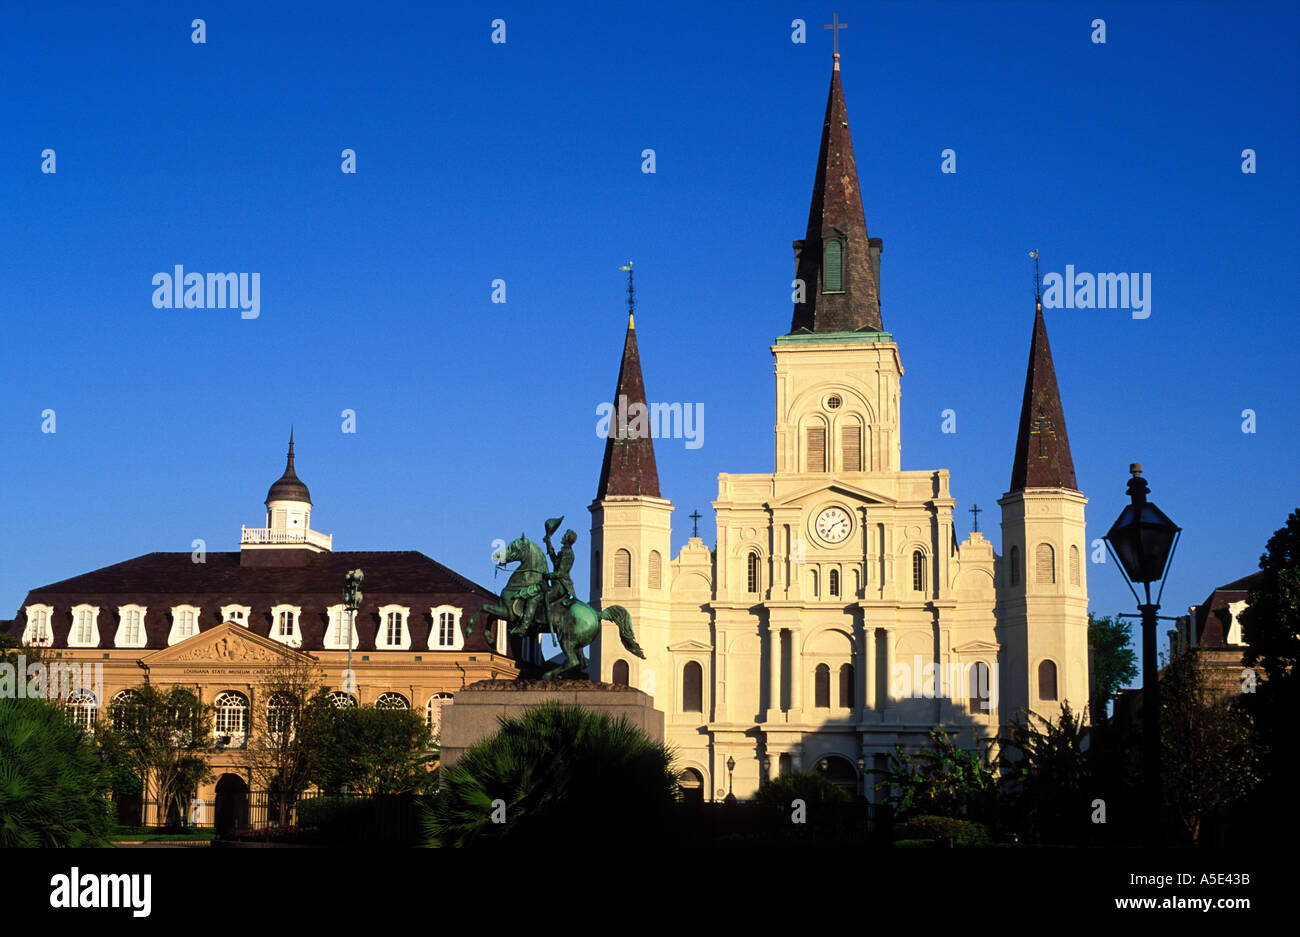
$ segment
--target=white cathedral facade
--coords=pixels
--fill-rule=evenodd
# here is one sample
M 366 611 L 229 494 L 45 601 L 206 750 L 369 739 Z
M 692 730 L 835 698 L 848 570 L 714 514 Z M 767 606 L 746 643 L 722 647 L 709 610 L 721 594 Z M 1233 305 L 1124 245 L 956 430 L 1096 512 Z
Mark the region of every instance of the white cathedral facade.
M 787 770 L 815 769 L 874 800 L 872 775 L 897 743 L 910 750 L 929 745 L 929 730 L 942 725 L 966 748 L 1004 733 L 1024 709 L 1055 719 L 1063 702 L 1086 715 L 1089 695 L 1084 497 L 1077 488 L 1041 305 L 1036 311 L 1010 490 L 1001 498 L 1002 555 L 977 531 L 958 543 L 947 469 L 902 469 L 900 438 L 901 351 L 880 320 L 880 240 L 867 235 L 836 55 L 806 238 L 795 243 L 796 281 L 804 287 L 789 333 L 775 339 L 775 472 L 719 476 L 715 550 L 693 536 L 672 560 L 670 551 L 672 502 L 660 494 L 652 439 L 611 430 L 591 520 L 592 603 L 627 607 L 647 658 L 628 655 L 609 623 L 591 651 L 591 677 L 644 689 L 665 714 L 665 735 L 690 786 L 705 800 L 751 796 L 765 780 Z M 630 320 L 615 397 L 646 403 L 634 325 Z

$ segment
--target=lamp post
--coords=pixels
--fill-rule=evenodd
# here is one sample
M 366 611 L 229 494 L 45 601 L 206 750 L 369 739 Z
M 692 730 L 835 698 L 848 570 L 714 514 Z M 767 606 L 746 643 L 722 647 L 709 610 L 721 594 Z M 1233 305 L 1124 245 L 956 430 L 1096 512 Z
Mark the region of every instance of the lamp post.
M 344 603 L 348 614 L 348 629 L 346 637 L 348 655 L 346 675 L 343 689 L 349 696 L 353 695 L 356 683 L 352 668 L 352 656 L 353 636 L 355 628 L 355 617 L 363 598 L 359 587 L 364 577 L 360 568 L 348 572 L 345 576 Z
M 1132 463 L 1127 490 L 1132 502 L 1124 508 L 1104 539 L 1137 602 L 1142 624 L 1143 688 L 1143 766 L 1151 844 L 1159 844 L 1161 796 L 1159 723 L 1160 713 L 1160 696 L 1156 647 L 1158 611 L 1167 572 L 1182 529 L 1148 499 L 1149 487 L 1142 475 L 1141 463 Z M 1151 599 L 1151 583 L 1162 582 L 1155 601 Z M 1144 600 L 1138 596 L 1133 583 L 1141 583 L 1144 588 Z
M 737 803 L 732 788 L 733 775 L 735 764 L 734 757 L 729 757 L 726 764 L 729 773 L 728 794 L 725 800 L 726 803 L 731 804 Z

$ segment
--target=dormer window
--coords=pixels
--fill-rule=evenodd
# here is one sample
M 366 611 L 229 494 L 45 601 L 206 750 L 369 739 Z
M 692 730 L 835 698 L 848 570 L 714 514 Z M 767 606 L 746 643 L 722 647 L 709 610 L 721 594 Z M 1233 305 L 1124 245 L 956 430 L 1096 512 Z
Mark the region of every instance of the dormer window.
M 302 643 L 299 621 L 301 609 L 295 606 L 281 604 L 272 607 L 271 629 L 270 637 L 287 645 L 295 647 L 301 647 Z
M 406 650 L 410 648 L 410 639 L 407 624 L 409 608 L 396 605 L 386 605 L 379 609 L 380 628 L 376 638 L 376 649 Z
M 72 627 L 69 633 L 68 642 L 68 647 L 94 647 L 99 645 L 99 636 L 97 627 L 98 607 L 86 604 L 73 606 L 72 613 Z
M 244 627 L 248 626 L 249 620 L 251 613 L 251 607 L 239 605 L 229 605 L 221 607 L 221 620 L 224 622 L 231 622 Z
M 343 604 L 337 604 L 327 608 L 328 620 L 328 625 L 324 641 L 325 647 L 331 649 L 348 649 L 347 636 L 349 613 Z M 357 648 L 357 634 L 353 626 L 351 639 L 353 648 Z
M 450 605 L 443 605 L 431 609 L 432 625 L 429 641 L 429 648 L 443 650 L 459 650 L 463 648 L 463 634 L 460 627 L 461 609 Z M 496 628 L 504 628 L 502 624 L 498 623 Z
M 143 606 L 131 604 L 119 607 L 119 625 L 115 639 L 115 646 L 121 648 L 143 648 L 145 644 L 144 620 L 147 609 Z
M 23 644 L 33 646 L 47 646 L 52 644 L 51 620 L 53 609 L 50 605 L 34 604 L 27 607 L 26 612 L 26 626 L 22 638 Z
M 173 645 L 192 637 L 198 633 L 198 623 L 199 611 L 198 607 L 190 605 L 179 605 L 172 608 L 172 626 L 168 640 L 168 645 Z
M 830 239 L 824 242 L 823 255 L 823 293 L 834 293 L 843 291 L 842 260 L 843 245 L 839 239 Z

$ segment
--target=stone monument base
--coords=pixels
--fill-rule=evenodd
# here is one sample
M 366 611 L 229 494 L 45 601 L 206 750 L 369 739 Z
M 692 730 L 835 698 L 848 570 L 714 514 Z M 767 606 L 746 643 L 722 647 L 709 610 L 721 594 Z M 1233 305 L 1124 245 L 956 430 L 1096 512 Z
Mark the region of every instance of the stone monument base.
M 454 694 L 452 703 L 444 708 L 442 715 L 440 764 L 444 767 L 452 766 L 465 750 L 478 741 L 497 732 L 500 718 L 522 715 L 526 708 L 551 700 L 566 704 L 577 704 L 586 709 L 607 713 L 616 720 L 622 715 L 654 741 L 664 740 L 664 713 L 654 708 L 652 697 L 638 689 L 626 686 L 585 680 L 546 681 L 538 680 L 498 681 L 487 680 L 474 683 Z

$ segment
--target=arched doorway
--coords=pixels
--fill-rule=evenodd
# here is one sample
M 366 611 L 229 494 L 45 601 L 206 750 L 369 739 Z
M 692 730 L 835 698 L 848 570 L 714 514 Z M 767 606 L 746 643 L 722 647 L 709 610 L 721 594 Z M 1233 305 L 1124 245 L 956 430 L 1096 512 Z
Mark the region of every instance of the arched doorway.
M 858 774 L 856 768 L 847 759 L 837 755 L 828 755 L 819 760 L 815 766 L 816 770 L 851 796 L 856 797 L 859 792 Z
M 214 823 L 217 834 L 222 835 L 233 830 L 247 829 L 249 825 L 249 789 L 243 779 L 233 774 L 223 774 L 217 783 L 215 794 Z
M 704 800 L 704 787 L 702 775 L 694 769 L 686 768 L 681 775 L 680 784 L 683 802 L 692 805 L 702 805 Z

